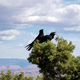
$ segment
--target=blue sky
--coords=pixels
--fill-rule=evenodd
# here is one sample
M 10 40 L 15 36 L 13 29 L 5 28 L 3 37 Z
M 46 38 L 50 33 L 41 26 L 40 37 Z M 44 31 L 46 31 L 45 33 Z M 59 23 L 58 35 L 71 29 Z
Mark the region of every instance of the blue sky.
M 72 41 L 75 46 L 76 44 L 76 47 L 73 53 L 71 53 L 75 56 L 79 56 L 80 54 L 80 0 L 1 0 L 0 3 L 0 58 L 12 58 L 27 59 L 28 56 L 31 51 L 27 51 L 24 47 L 32 41 L 33 41 L 38 34 L 40 29 L 44 29 L 44 34 L 46 35 L 51 33 L 49 32 L 56 31 L 57 35 L 66 39 L 69 41 Z M 56 41 L 52 40 L 54 44 L 54 42 Z

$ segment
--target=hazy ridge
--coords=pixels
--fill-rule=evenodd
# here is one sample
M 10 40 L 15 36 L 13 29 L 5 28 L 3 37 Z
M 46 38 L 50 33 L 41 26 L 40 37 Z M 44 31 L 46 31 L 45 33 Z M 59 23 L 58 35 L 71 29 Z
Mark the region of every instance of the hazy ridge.
M 24 67 L 28 65 L 33 65 L 27 61 L 29 60 L 21 59 L 12 59 L 14 58 L 10 59 L 4 58 L 0 58 L 0 66 L 6 66 L 15 65 L 19 65 L 20 67 Z
M 34 65 L 30 63 L 26 60 L 22 59 L 10 59 L 0 58 L 0 72 L 3 70 L 5 74 L 6 74 L 6 73 L 8 69 L 11 70 L 13 75 L 18 74 L 21 72 L 25 72 L 23 73 L 27 76 L 32 75 L 34 77 L 35 77 L 39 74 L 39 70 L 36 65 Z

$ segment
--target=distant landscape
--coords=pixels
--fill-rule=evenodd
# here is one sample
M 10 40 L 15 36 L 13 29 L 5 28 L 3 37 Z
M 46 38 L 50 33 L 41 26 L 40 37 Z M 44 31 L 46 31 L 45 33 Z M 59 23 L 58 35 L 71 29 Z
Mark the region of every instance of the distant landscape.
M 29 76 L 30 75 L 34 77 L 34 78 L 37 77 L 38 73 L 39 75 L 39 67 L 38 69 L 37 65 L 34 65 L 30 63 L 26 60 L 22 59 L 7 59 L 1 58 L 0 61 L 0 72 L 3 70 L 5 74 L 6 74 L 6 73 L 8 69 L 11 70 L 12 74 L 15 75 L 16 74 L 20 74 L 20 72 L 24 72 L 25 77 L 26 76 Z

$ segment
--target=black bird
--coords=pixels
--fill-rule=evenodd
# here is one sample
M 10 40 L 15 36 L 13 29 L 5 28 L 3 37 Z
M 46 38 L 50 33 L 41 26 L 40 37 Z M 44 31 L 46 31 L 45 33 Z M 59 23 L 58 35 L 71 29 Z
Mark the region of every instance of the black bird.
M 39 34 L 35 39 L 33 42 L 26 46 L 28 51 L 32 48 L 35 40 L 39 40 L 39 43 L 42 43 L 48 40 L 50 40 L 50 41 L 54 38 L 55 34 L 55 32 L 50 33 L 50 35 L 46 35 L 44 36 L 43 30 L 42 28 L 39 32 Z
M 39 34 L 35 39 L 33 42 L 26 46 L 25 45 L 25 49 L 27 47 L 28 52 L 32 47 L 34 43 L 34 41 L 38 40 L 41 41 L 42 39 L 40 38 L 44 37 L 43 29 L 41 29 L 40 31 L 39 29 Z
M 55 34 L 55 32 L 51 32 L 50 35 L 45 35 L 42 40 L 42 42 L 44 42 L 48 40 L 50 40 L 50 41 L 54 38 Z

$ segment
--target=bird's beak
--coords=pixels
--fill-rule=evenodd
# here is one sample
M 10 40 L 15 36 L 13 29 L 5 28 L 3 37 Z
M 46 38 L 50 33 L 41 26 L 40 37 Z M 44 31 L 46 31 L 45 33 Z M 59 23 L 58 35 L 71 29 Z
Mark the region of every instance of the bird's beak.
M 56 35 L 56 32 L 53 33 Z

